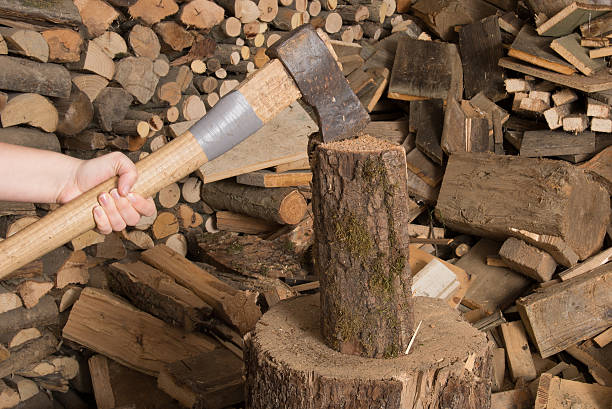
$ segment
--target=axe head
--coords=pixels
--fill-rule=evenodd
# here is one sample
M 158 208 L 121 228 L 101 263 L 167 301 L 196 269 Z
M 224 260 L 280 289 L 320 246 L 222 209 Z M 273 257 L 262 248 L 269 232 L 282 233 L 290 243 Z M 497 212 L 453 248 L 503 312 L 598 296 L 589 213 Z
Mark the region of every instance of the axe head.
M 289 33 L 286 37 L 276 42 L 267 52 L 270 57 L 279 59 L 292 77 L 302 94 L 302 100 L 313 107 L 323 141 L 328 142 L 354 137 L 365 128 L 371 118 L 351 88 L 326 45 L 313 28 L 309 25 L 305 24 Z

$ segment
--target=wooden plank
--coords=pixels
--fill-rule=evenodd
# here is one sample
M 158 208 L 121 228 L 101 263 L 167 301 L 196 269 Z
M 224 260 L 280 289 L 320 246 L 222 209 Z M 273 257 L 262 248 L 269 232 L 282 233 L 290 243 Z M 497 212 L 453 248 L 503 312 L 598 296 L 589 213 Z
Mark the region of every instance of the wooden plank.
M 571 4 L 574 0 L 526 0 L 531 9 L 537 14 L 544 14 L 548 18 L 553 16 L 560 11 L 565 7 Z
M 612 47 L 604 47 L 599 49 L 591 50 L 589 52 L 589 57 L 592 59 L 604 57 L 612 55 Z
M 503 70 L 498 64 L 498 60 L 503 57 L 504 53 L 502 46 L 502 40 L 497 15 L 493 15 L 484 19 L 463 27 L 459 33 L 459 48 L 463 70 L 465 99 L 470 99 L 481 92 L 495 102 L 506 96 L 504 86 L 504 75 Z
M 438 259 L 434 258 L 422 268 L 417 273 L 413 275 L 412 282 L 412 291 L 415 296 L 422 296 L 445 299 L 451 293 L 459 287 L 459 283 L 455 274 Z
M 448 99 L 444 119 L 444 123 L 441 141 L 441 147 L 448 155 L 459 152 L 487 152 L 492 151 L 494 147 L 492 135 L 489 131 L 489 122 L 484 114 L 476 110 L 465 100 L 460 103 L 453 99 Z M 492 128 L 492 119 L 491 121 L 491 130 Z
M 584 261 L 568 269 L 559 273 L 559 277 L 562 281 L 566 281 L 573 278 L 586 273 L 600 266 L 609 262 L 612 258 L 612 247 L 606 249 Z
M 500 66 L 509 69 L 529 75 L 555 83 L 559 85 L 586 92 L 592 93 L 600 91 L 606 91 L 612 88 L 612 75 L 603 70 L 589 77 L 580 74 L 566 75 L 556 73 L 543 69 L 537 68 L 509 58 L 501 58 L 499 61 Z
M 308 136 L 318 130 L 317 125 L 299 104 L 295 103 L 278 115 L 258 131 L 226 153 L 202 166 L 197 172 L 198 176 L 206 183 L 231 177 L 285 163 L 307 158 L 307 152 Z
M 520 156 L 531 157 L 541 157 L 565 155 L 594 153 L 596 150 L 596 137 L 594 132 L 585 132 L 578 134 L 554 131 L 545 131 L 528 131 L 524 133 L 520 151 Z
M 515 389 L 502 392 L 494 393 L 491 396 L 491 405 L 490 409 L 532 409 L 533 405 L 532 398 L 528 390 L 524 389 Z
M 589 372 L 598 384 L 605 386 L 612 387 L 612 373 L 601 363 L 594 357 L 584 350 L 575 345 L 565 349 L 564 351 L 588 367 Z
M 572 66 L 560 58 L 550 50 L 551 39 L 546 37 L 540 37 L 530 25 L 525 25 L 518 34 L 511 46 L 508 52 L 508 56 L 527 62 L 531 64 L 551 70 L 561 74 L 570 75 L 577 72 Z
M 612 304 L 612 265 L 604 265 L 589 272 L 564 282 L 542 289 L 538 292 L 517 300 L 518 309 L 532 341 L 537 347 L 542 357 L 546 358 L 565 349 L 570 346 L 596 335 L 605 329 L 612 325 L 612 316 L 607 312 L 608 306 Z
M 217 230 L 253 234 L 258 234 L 268 232 L 279 229 L 280 225 L 269 221 L 237 213 L 226 211 L 219 211 L 215 212 L 216 226 Z
M 612 10 L 612 6 L 601 4 L 592 4 L 573 2 L 553 16 L 549 16 L 550 18 L 538 26 L 537 33 L 543 36 L 556 37 L 565 36 L 571 33 L 581 25 Z
M 444 109 L 442 100 L 429 100 L 427 101 L 415 101 L 411 102 L 411 112 L 413 104 L 415 107 L 415 118 L 416 135 L 415 142 L 416 146 L 434 162 L 441 166 L 443 162 L 443 152 L 440 144 L 443 130 L 444 114 Z
M 393 99 L 410 100 L 415 98 L 436 99 L 446 99 L 449 93 L 457 99 L 461 98 L 463 86 L 463 71 L 458 50 L 454 44 L 417 40 L 405 37 L 399 41 L 389 85 L 388 97 Z
M 278 173 L 267 170 L 259 170 L 257 171 L 237 176 L 236 181 L 241 184 L 270 188 L 279 187 L 306 186 L 309 184 L 312 179 L 312 173 L 309 171 L 290 171 L 282 173 Z
M 365 127 L 364 133 L 393 143 L 402 144 L 405 140 L 409 133 L 409 121 L 407 117 L 402 117 L 402 118 L 390 121 L 372 121 Z
M 470 105 L 471 105 L 478 111 L 486 115 L 487 119 L 489 123 L 489 128 L 493 130 L 493 116 L 495 112 L 499 115 L 501 123 L 503 124 L 507 122 L 510 116 L 508 112 L 500 106 L 496 104 L 483 93 L 482 92 L 477 94 L 469 100 Z
M 418 148 L 415 148 L 406 155 L 407 167 L 414 173 L 421 178 L 424 182 L 433 187 L 439 186 L 443 176 L 443 172 L 442 168 L 434 163 L 425 156 Z
M 590 76 L 605 67 L 605 61 L 602 59 L 592 59 L 589 55 L 588 50 L 580 45 L 580 37 L 577 33 L 573 33 L 566 36 L 554 39 L 550 44 L 550 47 L 581 72 L 585 75 Z
M 261 315 L 259 308 L 256 304 L 256 294 L 246 291 L 239 291 L 221 281 L 168 247 L 162 244 L 146 251 L 141 254 L 141 259 L 175 279 L 178 283 L 190 289 L 198 296 L 212 306 L 215 313 L 229 324 L 237 328 L 240 333 L 244 334 L 254 328 L 255 324 Z
M 171 362 L 214 349 L 215 342 L 203 335 L 188 333 L 171 327 L 162 321 L 137 309 L 106 291 L 88 287 L 82 291 L 79 299 L 72 308 L 68 321 L 63 330 L 63 336 L 92 350 L 105 355 L 129 367 L 150 375 L 157 375 L 165 363 Z
M 509 369 L 512 379 L 515 381 L 520 378 L 529 381 L 535 379 L 537 375 L 529 347 L 527 337 L 521 321 L 508 322 L 510 323 L 501 324 L 501 330 L 504 340 Z
M 580 26 L 580 30 L 583 37 L 610 37 L 610 34 L 612 34 L 612 11 L 594 19 L 588 21 L 584 23 Z
M 588 384 L 564 379 L 547 374 L 543 374 L 540 378 L 540 382 L 538 386 L 534 409 L 570 409 L 580 405 L 581 408 L 598 409 L 609 409 L 610 402 L 612 402 L 612 388 L 594 384 Z
M 593 338 L 593 341 L 601 348 L 603 348 L 611 342 L 612 342 L 612 327 Z
M 482 239 L 471 248 L 469 252 L 458 260 L 455 265 L 465 270 L 471 275 L 473 283 L 467 293 L 465 298 L 486 311 L 490 313 L 509 305 L 531 285 L 530 279 L 505 267 L 487 266 L 487 257 L 498 253 L 502 243 L 486 239 Z

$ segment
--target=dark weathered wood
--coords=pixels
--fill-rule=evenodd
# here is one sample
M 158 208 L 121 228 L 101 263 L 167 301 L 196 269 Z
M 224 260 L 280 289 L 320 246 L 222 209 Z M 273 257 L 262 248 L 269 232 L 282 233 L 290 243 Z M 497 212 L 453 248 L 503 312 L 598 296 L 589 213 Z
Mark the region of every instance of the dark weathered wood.
M 181 327 L 187 330 L 192 330 L 211 315 L 213 309 L 190 290 L 178 284 L 170 277 L 158 270 L 142 262 L 125 264 L 113 263 L 109 270 L 109 283 L 113 291 L 127 297 L 136 307 L 157 317 L 174 326 Z
M 570 75 L 576 72 L 574 68 L 550 49 L 552 39 L 548 37 L 540 37 L 531 25 L 526 24 L 519 33 L 512 44 L 508 54 L 510 56 L 550 70 L 563 74 Z
M 579 45 L 580 37 L 576 32 L 563 37 L 556 38 L 551 42 L 550 47 L 581 72 L 585 75 L 590 76 L 596 72 L 604 68 L 606 65 L 604 60 L 600 58 L 591 58 L 587 49 Z
M 60 143 L 57 137 L 54 133 L 49 133 L 33 128 L 29 128 L 14 126 L 4 128 L 0 128 L 0 142 L 35 148 L 59 152 L 61 151 Z
M 587 162 L 579 166 L 593 176 L 597 180 L 604 185 L 610 194 L 612 195 L 612 147 L 608 147 Z
M 75 26 L 80 25 L 82 21 L 78 10 L 75 6 L 72 0 L 46 0 L 41 2 L 31 1 L 9 0 L 4 0 L 0 5 L 0 16 L 7 17 L 13 19 L 36 21 L 43 21 L 51 23 Z
M 315 267 L 321 286 L 323 337 L 327 345 L 340 352 L 378 358 L 399 356 L 406 348 L 413 331 L 411 280 L 408 262 L 407 203 L 399 198 L 406 197 L 405 158 L 404 149 L 368 136 L 359 139 L 319 145 L 313 153 L 313 203 L 315 242 Z M 385 224 L 385 230 L 376 228 Z
M 445 99 L 450 95 L 460 100 L 463 88 L 463 73 L 460 56 L 456 45 L 449 43 L 441 43 L 417 40 L 405 36 L 399 40 L 389 84 L 388 98 L 404 100 L 427 99 Z
M 468 324 L 442 300 L 423 297 L 415 297 L 415 319 L 423 322 L 408 355 L 401 351 L 401 356 L 394 359 L 370 359 L 337 353 L 325 345 L 321 332 L 319 297 L 315 295 L 297 298 L 277 305 L 262 317 L 255 330 L 246 340 L 245 358 L 246 374 L 246 406 L 253 409 L 280 407 L 288 409 L 301 409 L 336 408 L 343 405 L 355 409 L 395 409 L 416 407 L 458 409 L 481 409 L 490 407 L 491 344 L 487 343 L 485 335 Z M 426 389 L 422 382 L 429 382 Z
M 448 227 L 476 235 L 503 238 L 510 236 L 527 239 L 529 243 L 550 253 L 557 262 L 567 266 L 569 261 L 550 249 L 549 245 L 555 241 L 559 251 L 567 247 L 581 259 L 587 258 L 601 247 L 609 217 L 610 196 L 601 185 L 593 181 L 583 172 L 567 163 L 548 160 L 484 154 L 454 154 L 449 158 L 436 209 L 436 215 Z
M 133 101 L 133 97 L 127 91 L 122 88 L 108 87 L 102 90 L 94 102 L 94 105 L 96 117 L 101 126 L 104 131 L 108 132 L 112 131 L 112 124 L 123 119 L 128 111 L 129 107 Z
M 433 187 L 439 186 L 443 176 L 443 172 L 442 168 L 434 163 L 425 156 L 418 148 L 415 148 L 406 154 L 406 162 L 408 169 L 421 178 L 424 182 Z
M 73 136 L 84 130 L 90 123 L 93 118 L 94 111 L 93 106 L 87 95 L 83 92 L 75 85 L 72 86 L 71 95 L 67 98 L 60 98 L 55 101 L 55 105 L 58 111 L 59 121 L 56 131 L 61 135 Z
M 559 11 L 554 15 L 548 15 L 549 19 L 538 25 L 537 31 L 541 36 L 558 37 L 565 36 L 573 32 L 575 29 L 583 24 L 587 24 L 598 17 L 612 11 L 612 6 L 603 2 L 594 2 L 573 2 L 566 7 Z
M 521 240 L 511 237 L 506 240 L 499 251 L 500 256 L 507 266 L 514 270 L 541 282 L 549 281 L 554 273 L 557 265 L 553 258 L 547 253 L 540 250 L 528 244 Z
M 568 409 L 577 404 L 575 402 L 585 408 L 606 408 L 612 400 L 612 388 L 599 385 L 564 379 L 544 373 L 541 377 L 538 386 L 534 409 L 551 409 L 555 408 L 564 409 Z
M 37 305 L 29 309 L 22 307 L 0 314 L 0 333 L 7 333 L 20 329 L 43 326 L 57 323 L 58 311 L 54 299 L 50 296 L 46 296 L 41 298 Z
M 203 407 L 209 409 L 220 409 L 243 402 L 244 398 L 243 361 L 224 347 L 216 350 L 191 358 L 168 364 L 161 372 L 158 378 L 158 386 L 164 391 L 188 408 Z
M 530 336 L 543 358 L 553 355 L 580 341 L 593 337 L 612 325 L 612 318 L 608 312 L 609 307 L 612 302 L 612 265 L 607 264 L 567 281 L 544 288 L 538 292 L 517 300 L 518 310 Z
M 190 254 L 198 260 L 207 262 L 223 270 L 248 275 L 254 273 L 269 277 L 305 278 L 308 274 L 300 265 L 295 255 L 290 250 L 287 245 L 272 241 L 267 241 L 252 235 L 239 236 L 231 233 L 217 233 L 215 234 L 204 234 L 196 238 L 194 244 L 190 249 Z
M 0 89 L 13 91 L 37 93 L 43 95 L 55 97 L 69 97 L 72 83 L 68 70 L 64 67 L 60 65 L 48 63 L 40 63 L 20 58 L 5 56 L 0 56 L 0 66 L 2 66 L 2 70 L 0 70 Z
M 459 33 L 459 48 L 463 67 L 464 89 L 466 99 L 470 99 L 480 92 L 495 102 L 505 97 L 504 78 L 503 70 L 498 64 L 498 60 L 504 55 L 500 30 L 498 22 L 499 17 L 495 15 L 463 27 Z
M 401 145 L 405 140 L 409 133 L 408 126 L 408 118 L 402 118 L 397 120 L 387 121 L 372 121 L 365 127 L 364 133 L 368 134 L 372 136 L 386 140 L 386 141 L 396 143 Z
M 520 151 L 520 156 L 533 157 L 540 157 L 594 153 L 596 150 L 596 137 L 594 132 L 585 132 L 577 134 L 563 132 L 545 131 L 526 131 L 523 135 Z
M 413 101 L 410 103 L 411 109 L 411 118 L 410 120 L 411 128 L 413 123 L 412 116 L 415 115 L 414 124 L 416 131 L 415 145 L 433 161 L 442 166 L 443 158 L 443 152 L 440 144 L 443 131 L 444 115 L 443 100 L 430 100 L 428 101 Z
M 493 151 L 494 145 L 492 135 L 490 135 L 488 121 L 484 114 L 481 114 L 473 109 L 466 100 L 459 102 L 452 97 L 447 102 L 444 118 L 444 123 L 441 141 L 441 148 L 448 154 L 459 152 L 489 152 Z

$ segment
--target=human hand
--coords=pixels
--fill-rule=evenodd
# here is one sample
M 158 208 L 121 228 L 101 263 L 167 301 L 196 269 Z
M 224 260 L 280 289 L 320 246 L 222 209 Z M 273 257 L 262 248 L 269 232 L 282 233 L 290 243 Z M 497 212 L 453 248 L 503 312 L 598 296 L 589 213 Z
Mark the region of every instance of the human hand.
M 99 205 L 94 207 L 93 213 L 98 231 L 103 234 L 108 234 L 114 231 L 120 231 L 129 226 L 133 226 L 137 224 L 142 216 L 152 216 L 155 212 L 155 204 L 151 198 L 146 199 L 135 193 L 130 192 L 138 177 L 136 166 L 128 157 L 118 152 L 114 152 L 97 158 L 80 162 L 74 173 L 74 181 L 71 189 L 67 189 L 60 199 L 60 203 L 67 202 L 114 176 L 119 176 L 118 187 L 107 193 L 100 194 L 98 198 Z

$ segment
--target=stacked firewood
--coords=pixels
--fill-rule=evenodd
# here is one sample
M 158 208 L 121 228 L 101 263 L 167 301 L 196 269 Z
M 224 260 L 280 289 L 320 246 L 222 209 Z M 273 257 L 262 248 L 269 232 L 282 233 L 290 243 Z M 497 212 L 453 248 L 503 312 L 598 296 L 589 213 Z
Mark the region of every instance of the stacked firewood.
M 53 7 L 10 0 L 0 4 L 0 141 L 62 152 L 85 160 L 116 150 L 138 161 L 184 132 L 249 75 L 267 63 L 266 49 L 292 29 L 307 23 L 326 32 L 344 75 L 373 120 L 365 132 L 406 148 L 411 261 L 414 294 L 445 299 L 496 344 L 492 407 L 532 407 L 539 386 L 544 390 L 555 382 L 575 394 L 609 394 L 611 368 L 604 352 L 610 345 L 609 315 L 601 312 L 610 269 L 594 269 L 610 259 L 610 248 L 600 252 L 608 213 L 598 183 L 612 192 L 610 117 L 612 79 L 607 67 L 610 11 L 602 5 L 596 17 L 548 40 L 570 36 L 590 50 L 597 69 L 588 74 L 565 60 L 555 61 L 526 46 L 551 28 L 590 6 L 550 5 L 546 1 L 478 0 L 419 1 L 397 0 L 190 0 L 81 0 L 54 2 Z M 0 283 L 0 408 L 170 408 L 182 406 L 219 408 L 242 404 L 242 336 L 252 329 L 261 314 L 280 301 L 319 288 L 312 267 L 313 222 L 307 142 L 318 126 L 300 104 L 293 105 L 242 144 L 155 195 L 157 213 L 124 232 L 104 236 L 92 231 L 20 269 Z M 6 238 L 53 210 L 56 204 L 0 203 L 0 237 Z M 563 320 L 550 311 L 570 299 L 583 300 L 587 313 Z M 526 56 L 526 49 L 540 56 L 519 62 L 505 57 L 507 48 L 509 57 Z M 529 66 L 535 60 L 552 73 Z M 542 156 L 564 160 L 551 162 L 534 159 Z

